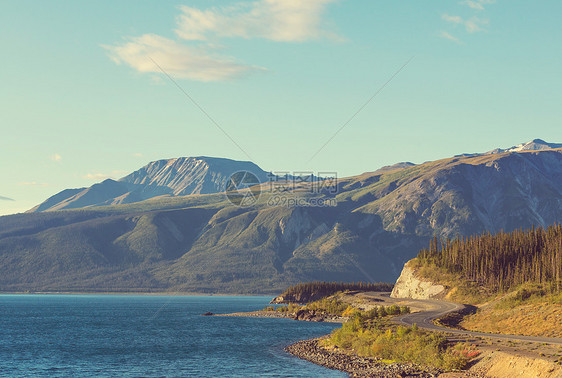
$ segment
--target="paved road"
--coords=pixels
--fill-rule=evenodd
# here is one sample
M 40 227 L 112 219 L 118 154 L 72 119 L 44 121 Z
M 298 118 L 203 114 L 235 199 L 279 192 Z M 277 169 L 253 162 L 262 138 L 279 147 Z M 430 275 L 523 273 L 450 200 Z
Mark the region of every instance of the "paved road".
M 440 331 L 455 334 L 484 337 L 516 341 L 525 341 L 543 343 L 562 345 L 562 338 L 535 337 L 529 336 L 511 335 L 493 334 L 487 333 L 453 329 L 439 326 L 432 323 L 433 320 L 447 313 L 456 311 L 461 309 L 465 306 L 450 302 L 437 300 L 411 300 L 427 306 L 432 310 L 423 311 L 400 316 L 393 319 L 396 323 L 407 325 L 417 324 L 421 328 L 436 331 Z

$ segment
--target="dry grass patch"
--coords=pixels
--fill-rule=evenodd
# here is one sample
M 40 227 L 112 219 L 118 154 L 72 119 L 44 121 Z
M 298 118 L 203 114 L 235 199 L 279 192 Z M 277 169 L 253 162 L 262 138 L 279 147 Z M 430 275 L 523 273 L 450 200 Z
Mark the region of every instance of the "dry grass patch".
M 532 302 L 517 306 L 513 308 L 506 308 L 502 306 L 489 306 L 473 315 L 467 317 L 459 324 L 464 328 L 475 331 L 509 334 L 517 334 L 531 336 L 558 337 L 562 337 L 562 305 L 558 303 L 547 302 L 537 303 Z

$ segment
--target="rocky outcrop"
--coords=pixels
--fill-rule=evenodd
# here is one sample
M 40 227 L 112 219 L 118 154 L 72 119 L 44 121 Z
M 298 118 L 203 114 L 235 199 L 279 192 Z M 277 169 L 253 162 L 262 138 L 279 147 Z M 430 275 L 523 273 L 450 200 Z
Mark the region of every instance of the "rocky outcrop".
M 441 298 L 446 294 L 446 290 L 445 286 L 434 283 L 416 276 L 415 270 L 410 265 L 408 261 L 405 265 L 396 283 L 390 296 L 394 298 L 429 299 L 434 298 Z
M 301 321 L 320 322 L 339 323 L 343 323 L 348 320 L 348 318 L 334 315 L 328 315 L 317 311 L 304 309 L 306 310 L 300 310 L 296 312 L 265 311 L 240 312 L 227 314 L 213 314 L 216 316 L 248 317 L 282 318 L 291 319 Z

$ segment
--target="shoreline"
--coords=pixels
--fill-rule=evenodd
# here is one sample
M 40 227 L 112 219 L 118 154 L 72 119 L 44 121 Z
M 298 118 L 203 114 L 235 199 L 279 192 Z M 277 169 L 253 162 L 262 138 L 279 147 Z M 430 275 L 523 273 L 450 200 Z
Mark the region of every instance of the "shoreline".
M 324 347 L 321 342 L 331 336 L 328 334 L 320 337 L 298 341 L 283 348 L 284 351 L 295 357 L 329 369 L 341 371 L 352 377 L 414 377 L 418 378 L 441 377 L 485 377 L 480 371 L 468 370 L 453 372 L 448 372 L 434 367 L 417 365 L 412 363 L 402 363 L 387 361 L 374 357 L 365 357 L 342 350 L 336 347 Z M 212 316 L 241 317 L 276 318 L 282 318 L 300 321 L 343 323 L 348 318 L 328 319 L 319 320 L 313 317 L 306 319 L 297 319 L 295 314 L 291 314 L 258 310 L 260 311 L 241 312 L 225 314 L 212 314 Z
M 283 348 L 289 354 L 300 359 L 334 370 L 341 371 L 348 374 L 353 377 L 409 377 L 409 376 L 421 378 L 431 377 L 435 377 L 444 372 L 435 368 L 419 366 L 414 364 L 404 363 L 385 363 L 380 359 L 372 357 L 364 357 L 339 350 L 337 347 L 329 349 L 321 345 L 322 341 L 327 339 L 330 335 L 326 335 L 316 338 L 298 341 Z M 271 311 L 250 311 L 225 314 L 214 314 L 211 316 L 238 317 L 277 318 L 291 319 L 297 321 L 322 322 L 337 323 L 342 324 L 348 319 L 341 317 L 325 318 L 311 317 L 307 319 L 299 319 L 294 314 L 290 314 Z
M 348 319 L 344 317 L 340 317 L 332 316 L 331 317 L 325 316 L 321 316 L 298 317 L 292 313 L 283 313 L 275 311 L 270 311 L 256 310 L 258 311 L 240 312 L 224 314 L 212 314 L 213 316 L 234 317 L 245 317 L 268 318 L 282 318 L 300 321 L 318 322 L 337 323 L 342 324 Z
M 430 377 L 437 377 L 444 372 L 438 369 L 420 366 L 408 363 L 385 363 L 383 360 L 371 357 L 364 357 L 344 352 L 337 349 L 329 349 L 321 345 L 323 340 L 327 339 L 330 335 L 327 335 L 317 338 L 299 341 L 284 348 L 286 352 L 296 357 L 333 370 L 338 370 L 348 374 L 352 377 L 417 377 L 421 378 Z

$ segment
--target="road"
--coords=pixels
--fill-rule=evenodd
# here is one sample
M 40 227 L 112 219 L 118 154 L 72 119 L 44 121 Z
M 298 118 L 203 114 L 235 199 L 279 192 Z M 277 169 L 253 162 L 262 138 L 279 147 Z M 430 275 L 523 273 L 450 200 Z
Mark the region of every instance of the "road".
M 410 326 L 416 324 L 421 328 L 433 331 L 438 331 L 456 334 L 480 337 L 486 337 L 505 340 L 518 341 L 524 341 L 540 343 L 544 343 L 562 345 L 562 338 L 535 337 L 531 336 L 512 335 L 494 334 L 447 328 L 433 324 L 432 320 L 438 318 L 447 313 L 456 311 L 461 309 L 465 306 L 455 303 L 438 300 L 407 300 L 417 303 L 422 307 L 430 308 L 430 310 L 422 311 L 396 317 L 393 319 L 396 323 Z

